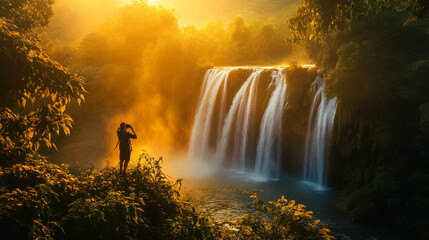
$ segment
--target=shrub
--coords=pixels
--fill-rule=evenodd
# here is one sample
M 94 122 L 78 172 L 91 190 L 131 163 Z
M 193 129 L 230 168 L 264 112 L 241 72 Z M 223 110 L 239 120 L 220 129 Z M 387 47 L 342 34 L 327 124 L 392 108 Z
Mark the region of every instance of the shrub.
M 320 226 L 319 220 L 312 220 L 312 212 L 305 211 L 303 205 L 282 198 L 267 205 L 255 194 L 252 195 L 257 210 L 255 214 L 242 216 L 237 222 L 226 221 L 222 222 L 214 221 L 208 214 L 194 210 L 191 201 L 185 201 L 180 195 L 181 179 L 172 182 L 162 171 L 162 158 L 156 160 L 144 152 L 139 157 L 139 165 L 132 167 L 126 176 L 120 175 L 117 169 L 109 165 L 100 170 L 88 170 L 77 176 L 70 174 L 66 166 L 59 166 L 48 162 L 46 158 L 36 155 L 28 155 L 24 163 L 0 168 L 0 239 L 173 239 L 241 239 L 245 238 L 260 239 L 330 239 L 329 230 Z

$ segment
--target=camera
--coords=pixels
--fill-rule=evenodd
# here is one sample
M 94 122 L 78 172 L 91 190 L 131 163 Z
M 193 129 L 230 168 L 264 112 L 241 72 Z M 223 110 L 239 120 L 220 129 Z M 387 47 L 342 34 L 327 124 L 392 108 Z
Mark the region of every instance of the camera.
M 126 124 L 126 128 L 131 128 L 131 125 L 130 124 Z

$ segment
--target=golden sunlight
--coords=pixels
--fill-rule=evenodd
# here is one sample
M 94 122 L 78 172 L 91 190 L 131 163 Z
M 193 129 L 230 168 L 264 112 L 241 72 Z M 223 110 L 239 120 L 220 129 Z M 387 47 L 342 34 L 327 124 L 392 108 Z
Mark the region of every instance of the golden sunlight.
M 158 5 L 160 4 L 160 0 L 144 0 L 150 5 Z M 127 5 L 132 3 L 137 1 L 135 0 L 122 0 L 120 1 L 124 4 L 122 5 Z
M 371 4 L 357 0 L 9 0 L 0 0 L 0 158 L 0 239 L 281 239 L 428 239 L 429 231 L 424 227 L 429 221 L 429 153 L 429 47 L 429 9 L 428 0 L 400 1 L 372 0 Z M 351 220 L 377 222 L 376 228 L 368 224 L 356 224 Z

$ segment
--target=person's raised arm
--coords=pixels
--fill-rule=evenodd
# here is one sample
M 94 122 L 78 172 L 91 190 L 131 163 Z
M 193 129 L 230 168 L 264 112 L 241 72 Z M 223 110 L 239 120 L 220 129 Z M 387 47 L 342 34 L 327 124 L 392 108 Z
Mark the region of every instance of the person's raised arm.
M 137 136 L 132 126 L 130 125 L 129 127 L 132 131 L 133 133 L 131 138 L 136 139 L 137 137 Z

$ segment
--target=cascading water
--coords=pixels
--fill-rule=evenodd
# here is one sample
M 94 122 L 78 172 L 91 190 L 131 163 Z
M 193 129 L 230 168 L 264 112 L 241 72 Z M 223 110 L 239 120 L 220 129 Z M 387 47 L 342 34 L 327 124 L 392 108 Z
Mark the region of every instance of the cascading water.
M 190 156 L 198 161 L 209 161 L 210 159 L 209 141 L 213 116 L 215 113 L 215 104 L 217 96 L 222 84 L 226 86 L 230 70 L 218 69 L 211 69 L 206 72 L 204 79 L 203 86 L 200 98 L 200 103 L 194 119 L 194 121 L 188 154 Z M 224 90 L 222 94 L 227 94 Z
M 246 163 L 246 146 L 249 139 L 247 138 L 248 132 L 253 130 L 248 128 L 251 124 L 250 121 L 252 121 L 251 115 L 253 115 L 252 102 L 256 93 L 256 85 L 262 71 L 260 70 L 254 70 L 246 81 L 241 87 L 233 99 L 232 104 L 229 110 L 223 126 L 220 141 L 218 142 L 216 154 L 217 162 L 222 163 L 226 157 L 226 153 L 233 129 L 235 130 L 234 137 L 235 142 L 234 143 L 233 160 L 235 163 L 235 167 L 239 167 L 240 171 L 245 171 Z M 233 128 L 233 124 L 235 124 L 235 128 Z
M 324 92 L 324 84 L 323 79 L 318 76 L 311 85 L 310 93 L 314 95 L 313 101 L 308 120 L 304 157 L 304 180 L 315 185 L 317 189 L 322 189 L 326 186 L 325 171 L 327 167 L 329 151 L 329 144 L 337 106 L 337 98 L 328 99 Z
M 271 95 L 268 105 L 263 116 L 260 130 L 259 143 L 258 142 L 255 170 L 256 175 L 264 178 L 272 176 L 278 179 L 280 171 L 281 150 L 282 126 L 283 109 L 286 99 L 286 87 L 285 75 L 279 71 L 272 71 L 272 81 L 269 86 L 269 88 L 275 88 Z
M 281 153 L 281 138 L 282 120 L 286 98 L 286 85 L 285 76 L 282 69 L 272 68 L 215 68 L 207 71 L 205 75 L 200 98 L 200 102 L 196 112 L 192 132 L 188 154 L 188 160 L 197 163 L 206 163 L 215 169 L 227 164 L 242 173 L 246 172 L 260 180 L 279 178 Z M 228 87 L 234 84 L 232 74 L 240 75 L 239 79 L 245 79 L 244 83 L 240 82 L 239 90 L 235 92 L 233 87 Z M 269 96 L 268 104 L 263 107 L 263 96 Z M 229 102 L 227 96 L 232 97 Z

